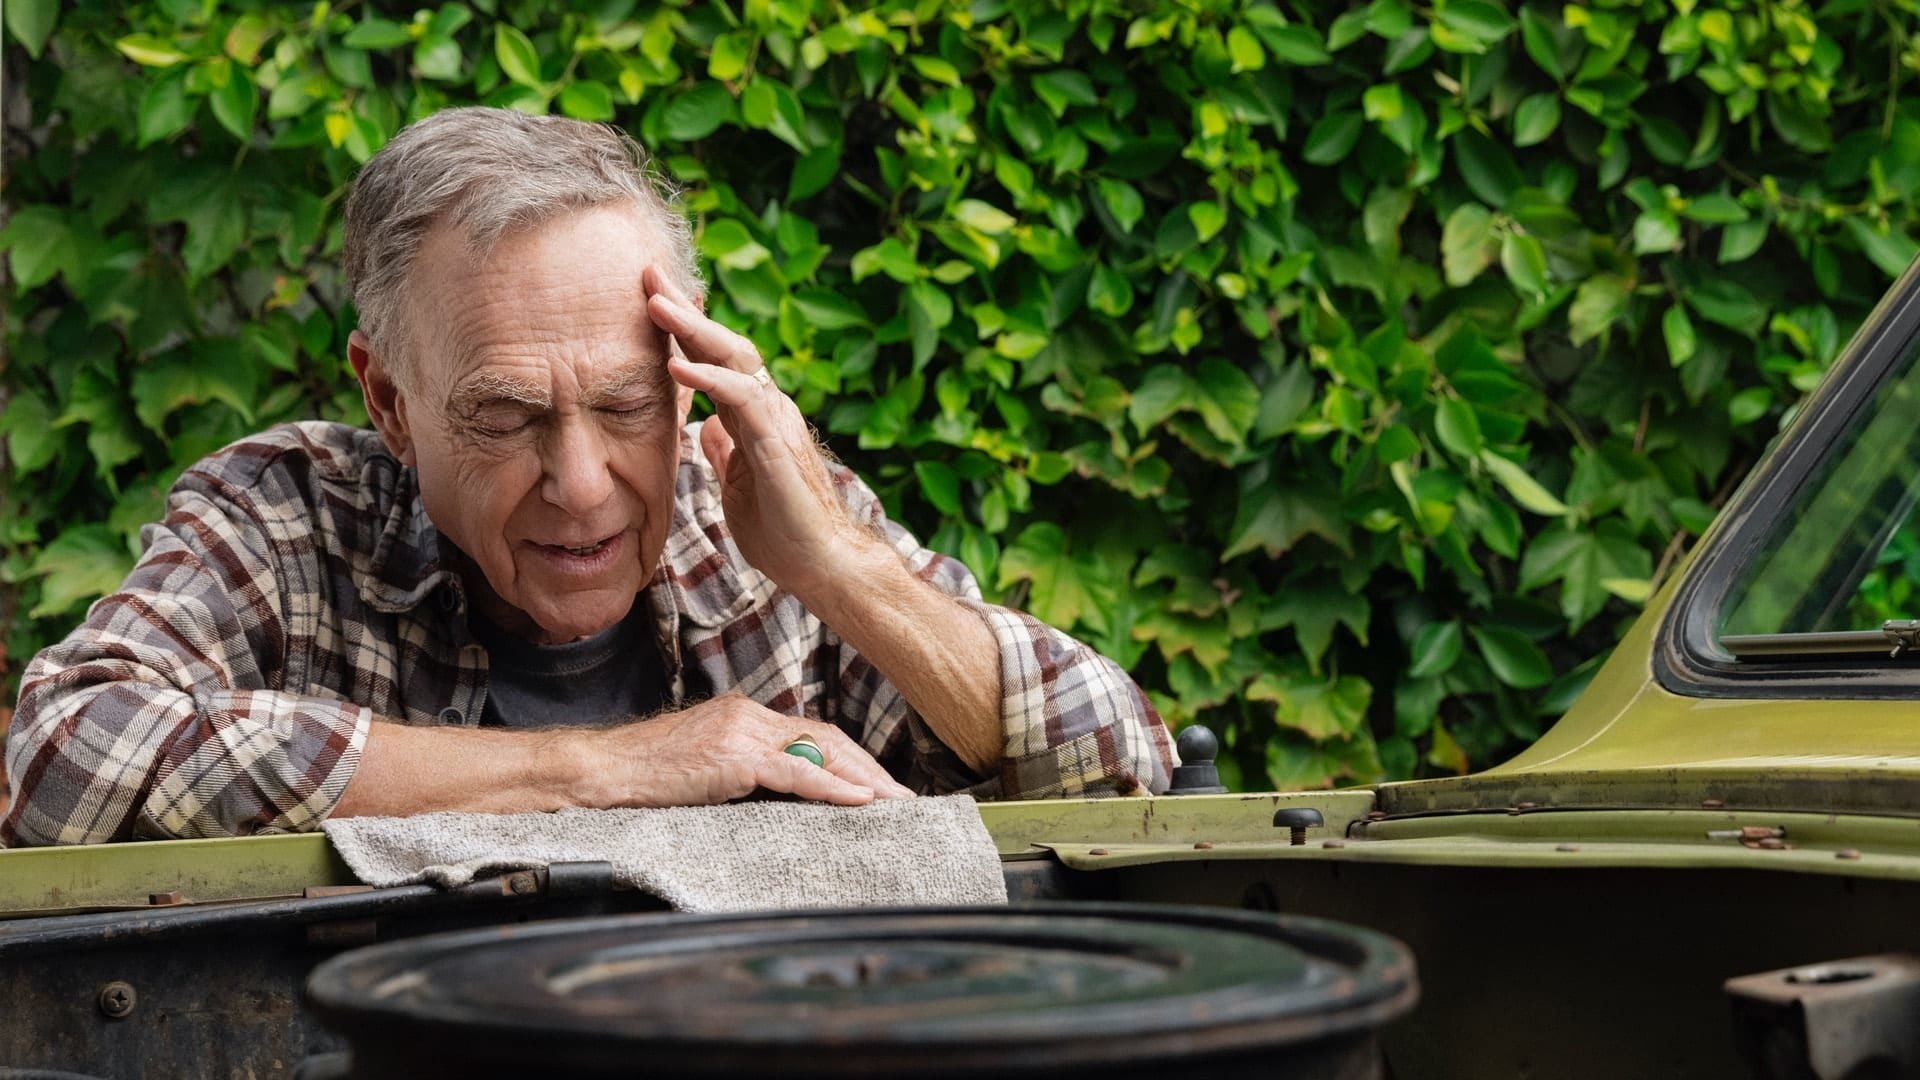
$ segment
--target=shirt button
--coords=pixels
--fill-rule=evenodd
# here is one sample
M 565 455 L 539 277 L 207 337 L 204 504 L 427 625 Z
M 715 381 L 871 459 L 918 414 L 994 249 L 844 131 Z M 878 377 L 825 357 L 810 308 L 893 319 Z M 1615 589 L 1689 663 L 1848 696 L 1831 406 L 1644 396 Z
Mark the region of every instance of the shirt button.
M 460 709 L 449 707 L 440 712 L 439 719 L 442 724 L 451 725 L 458 725 L 463 723 L 464 715 Z

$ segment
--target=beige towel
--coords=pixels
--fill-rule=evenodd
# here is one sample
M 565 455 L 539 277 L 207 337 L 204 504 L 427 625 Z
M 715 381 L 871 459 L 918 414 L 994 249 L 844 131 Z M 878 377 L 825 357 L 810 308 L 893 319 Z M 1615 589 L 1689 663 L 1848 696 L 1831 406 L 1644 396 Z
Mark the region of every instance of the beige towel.
M 691 912 L 753 911 L 811 907 L 938 904 L 1005 904 L 1007 896 L 998 855 L 971 796 L 878 800 L 864 807 L 769 801 L 705 807 L 565 811 L 500 815 L 446 812 L 409 817 L 336 819 L 322 824 L 330 841 L 361 881 L 379 888 L 426 881 L 445 888 L 466 884 L 478 874 L 537 868 L 559 861 L 606 861 L 613 864 L 616 883 L 658 896 L 676 909 Z

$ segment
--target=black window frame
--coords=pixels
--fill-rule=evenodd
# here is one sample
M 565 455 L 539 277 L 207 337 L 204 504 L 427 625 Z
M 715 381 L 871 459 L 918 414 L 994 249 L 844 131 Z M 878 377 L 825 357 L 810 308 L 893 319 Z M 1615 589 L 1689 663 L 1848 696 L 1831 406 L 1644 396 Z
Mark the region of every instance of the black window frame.
M 1877 657 L 1808 656 L 1737 660 L 1714 641 L 1714 623 L 1734 586 L 1782 525 L 1776 510 L 1797 501 L 1892 375 L 1920 345 L 1920 261 L 1916 261 L 1887 292 L 1836 360 L 1830 372 L 1731 499 L 1677 589 L 1655 637 L 1651 668 L 1658 685 L 1682 696 L 1710 698 L 1909 700 L 1920 694 L 1920 661 Z

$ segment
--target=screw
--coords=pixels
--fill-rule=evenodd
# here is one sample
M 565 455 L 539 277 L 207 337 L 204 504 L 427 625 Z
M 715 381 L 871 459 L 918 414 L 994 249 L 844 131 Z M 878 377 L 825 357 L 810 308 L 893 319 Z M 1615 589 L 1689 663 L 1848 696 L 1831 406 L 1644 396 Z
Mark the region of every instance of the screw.
M 1302 846 L 1305 842 L 1306 831 L 1305 827 L 1291 827 L 1289 830 L 1290 846 Z
M 1576 852 L 1580 850 L 1579 845 L 1570 843 L 1561 844 L 1556 847 L 1556 851 L 1561 852 Z
M 1861 858 L 1861 853 L 1856 849 L 1846 848 L 1848 849 L 1841 849 L 1835 852 L 1835 858 L 1842 860 L 1857 860 Z
M 137 994 L 131 985 L 123 981 L 113 981 L 102 986 L 97 997 L 97 1003 L 100 1010 L 104 1015 L 112 1019 L 124 1018 L 133 1012 L 137 999 Z
M 1092 848 L 1087 852 L 1091 856 L 1104 856 L 1109 854 L 1108 850 L 1104 848 Z
M 1346 843 L 1345 839 L 1333 838 L 1323 841 L 1322 848 L 1334 849 L 1346 847 Z
M 1213 842 L 1202 841 L 1194 843 L 1193 847 L 1198 850 L 1208 850 L 1214 847 Z
M 1725 807 L 1725 800 L 1717 798 L 1708 798 L 1702 800 L 1700 805 L 1704 809 L 1720 809 Z
M 514 895 L 528 895 L 538 891 L 538 884 L 536 876 L 532 873 L 523 871 L 511 875 L 508 879 L 508 888 Z

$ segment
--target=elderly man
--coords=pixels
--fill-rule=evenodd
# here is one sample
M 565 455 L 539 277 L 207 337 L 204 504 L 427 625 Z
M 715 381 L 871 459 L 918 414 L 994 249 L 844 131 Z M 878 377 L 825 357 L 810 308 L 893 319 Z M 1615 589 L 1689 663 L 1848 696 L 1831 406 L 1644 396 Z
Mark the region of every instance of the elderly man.
M 687 225 L 630 140 L 604 127 L 488 109 L 455 109 L 408 127 L 364 168 L 346 210 L 346 267 L 361 321 L 348 346 L 375 432 L 314 422 L 277 428 L 217 452 L 182 476 L 128 581 L 27 668 L 6 754 L 16 800 L 3 826 L 8 844 L 42 844 L 310 830 L 329 815 L 712 804 L 767 790 L 848 805 L 921 792 L 968 791 L 986 799 L 1162 791 L 1175 758 L 1165 729 L 1137 689 L 1110 661 L 1028 616 L 984 603 L 964 566 L 917 545 L 852 474 L 822 457 L 798 408 L 773 385 L 751 342 L 706 318 Z M 717 419 L 686 425 L 694 390 L 709 395 Z

